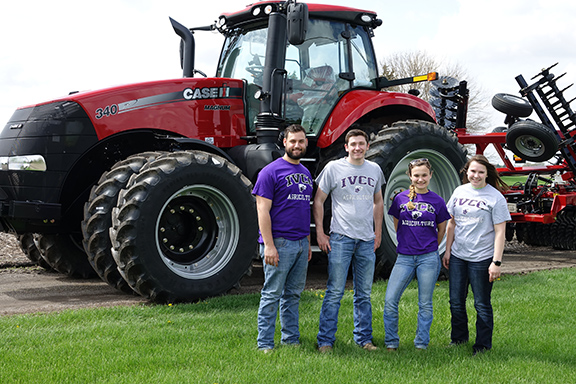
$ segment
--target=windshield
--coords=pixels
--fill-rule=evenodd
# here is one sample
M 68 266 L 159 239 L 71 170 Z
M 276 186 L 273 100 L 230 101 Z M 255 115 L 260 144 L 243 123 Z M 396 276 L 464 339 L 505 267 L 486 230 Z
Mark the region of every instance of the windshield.
M 287 44 L 285 67 L 287 74 L 287 84 L 284 97 L 284 112 L 287 123 L 301 123 L 310 135 L 318 135 L 325 120 L 343 92 L 353 87 L 375 87 L 377 74 L 376 66 L 369 33 L 366 29 L 338 22 L 310 19 L 307 36 L 303 44 L 296 46 Z M 259 101 L 252 96 L 262 85 L 262 77 L 265 60 L 267 30 L 264 24 L 258 28 L 235 31 L 227 37 L 216 76 L 243 79 L 247 82 L 248 119 L 251 133 L 255 131 L 255 123 L 259 110 Z M 354 72 L 353 78 L 340 75 Z

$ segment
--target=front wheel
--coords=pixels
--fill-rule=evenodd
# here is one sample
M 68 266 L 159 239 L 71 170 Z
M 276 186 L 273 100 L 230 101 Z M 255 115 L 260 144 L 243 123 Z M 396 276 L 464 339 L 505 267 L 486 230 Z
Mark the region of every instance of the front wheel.
M 96 273 L 88 261 L 87 256 L 82 246 L 80 235 L 72 234 L 34 234 L 34 243 L 46 263 L 53 269 L 68 276 L 78 278 L 91 278 L 96 276 Z
M 28 259 L 39 266 L 51 272 L 52 267 L 43 259 L 39 251 L 34 242 L 34 234 L 30 233 L 26 233 L 18 236 L 18 241 L 21 249 Z
M 411 182 L 406 172 L 410 161 L 422 158 L 428 159 L 432 167 L 433 173 L 429 188 L 447 201 L 455 188 L 461 184 L 459 173 L 466 161 L 466 151 L 451 132 L 440 126 L 424 121 L 412 120 L 393 124 L 391 127 L 382 130 L 371 142 L 367 158 L 379 164 L 386 178 L 386 184 L 383 190 L 384 208 L 384 217 L 381 246 L 377 251 L 376 277 L 388 278 L 395 262 L 397 253 L 396 249 L 397 243 L 393 217 L 387 214 L 389 208 L 396 194 L 408 189 Z M 440 246 L 439 251 L 442 256 L 445 250 L 445 239 Z
M 190 151 L 172 153 L 147 164 L 138 175 L 132 178 L 127 188 L 121 192 L 112 216 L 113 224 L 110 234 L 113 246 L 113 255 L 124 278 L 136 292 L 156 302 L 180 302 L 193 301 L 225 293 L 238 284 L 239 280 L 248 272 L 256 252 L 258 230 L 255 201 L 251 193 L 251 184 L 238 168 L 223 158 L 206 152 Z
M 88 200 L 84 207 L 84 219 L 81 224 L 83 236 L 83 246 L 88 256 L 88 260 L 101 279 L 118 290 L 128 293 L 133 293 L 132 289 L 124 280 L 119 272 L 111 251 L 112 246 L 109 236 L 109 230 L 112 224 L 112 210 L 117 204 L 119 192 L 126 186 L 131 176 L 136 173 L 148 162 L 162 155 L 162 152 L 146 152 L 131 156 L 115 164 L 110 171 L 104 173 L 98 182 L 92 189 Z

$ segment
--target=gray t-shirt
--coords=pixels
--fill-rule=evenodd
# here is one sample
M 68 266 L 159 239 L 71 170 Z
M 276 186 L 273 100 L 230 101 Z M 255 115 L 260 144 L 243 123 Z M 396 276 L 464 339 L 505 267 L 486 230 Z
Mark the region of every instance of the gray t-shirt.
M 468 183 L 456 188 L 447 205 L 448 212 L 454 217 L 456 223 L 454 241 L 451 248 L 451 254 L 463 260 L 476 262 L 488 259 L 493 257 L 495 236 L 494 225 L 507 221 L 511 219 L 506 200 L 500 192 L 489 184 L 480 189 L 475 189 Z
M 316 179 L 318 187 L 326 194 L 331 194 L 332 204 L 332 216 L 330 233 L 336 233 L 360 240 L 367 241 L 374 239 L 374 224 L 373 213 L 374 195 L 380 191 L 385 181 L 384 176 L 379 166 L 374 162 L 367 160 L 360 166 L 350 164 L 345 158 L 329 162 Z

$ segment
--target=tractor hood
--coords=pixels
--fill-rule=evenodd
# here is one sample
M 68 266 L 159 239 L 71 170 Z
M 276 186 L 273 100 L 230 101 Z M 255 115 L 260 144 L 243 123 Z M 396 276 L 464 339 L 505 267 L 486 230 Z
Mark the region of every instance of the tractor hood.
M 120 132 L 137 129 L 151 129 L 207 141 L 221 147 L 233 146 L 242 142 L 239 137 L 246 135 L 246 124 L 242 99 L 244 92 L 244 85 L 242 80 L 219 78 L 184 78 L 180 79 L 156 81 L 113 87 L 95 91 L 78 92 L 47 102 L 17 109 L 17 114 L 23 117 L 22 111 L 48 106 L 53 103 L 60 104 L 65 101 L 80 105 L 91 120 L 99 140 Z M 18 124 L 13 118 L 10 124 Z

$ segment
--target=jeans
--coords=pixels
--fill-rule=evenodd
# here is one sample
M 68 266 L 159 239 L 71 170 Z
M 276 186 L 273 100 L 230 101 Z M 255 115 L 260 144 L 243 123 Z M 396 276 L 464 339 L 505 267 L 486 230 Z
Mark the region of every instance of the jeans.
M 319 332 L 317 336 L 318 347 L 333 346 L 337 329 L 338 314 L 342 298 L 345 290 L 345 286 L 350 265 L 352 265 L 354 296 L 353 301 L 354 333 L 354 341 L 361 346 L 372 342 L 372 310 L 370 298 L 375 264 L 374 241 L 364 241 L 333 233 L 330 237 L 331 250 L 328 256 L 328 277 L 327 288 L 320 313 Z
M 474 306 L 477 312 L 476 329 L 476 341 L 473 347 L 475 351 L 491 349 L 492 345 L 493 323 L 493 311 L 491 303 L 491 292 L 493 284 L 489 282 L 489 276 L 488 269 L 493 259 L 489 259 L 478 262 L 472 262 L 466 261 L 452 255 L 450 259 L 449 272 L 449 289 L 452 331 L 451 332 L 451 340 L 455 343 L 465 343 L 469 340 L 468 319 L 466 309 L 466 302 L 468 291 L 468 286 L 471 286 L 474 297 Z
M 399 254 L 388 281 L 386 293 L 383 319 L 385 330 L 385 343 L 387 348 L 399 348 L 398 324 L 399 312 L 398 307 L 401 296 L 411 281 L 416 277 L 418 284 L 418 302 L 419 308 L 416 335 L 413 343 L 417 348 L 426 349 L 430 340 L 430 329 L 433 318 L 433 292 L 441 267 L 439 252 L 435 251 L 427 254 L 412 256 Z
M 265 281 L 262 289 L 258 315 L 258 331 L 257 344 L 259 349 L 272 349 L 274 345 L 274 337 L 277 312 L 280 307 L 281 339 L 281 344 L 299 344 L 299 304 L 300 296 L 305 286 L 308 262 L 308 255 L 309 245 L 307 237 L 297 241 L 293 241 L 282 238 L 275 238 L 274 243 L 279 255 L 278 267 L 265 264 L 263 265 Z M 264 245 L 260 244 L 260 253 L 264 260 Z

